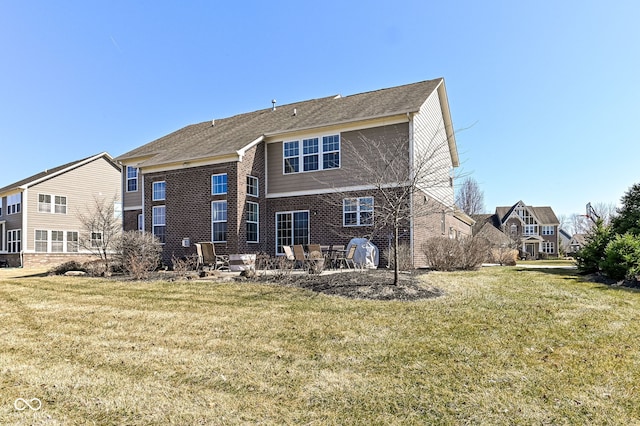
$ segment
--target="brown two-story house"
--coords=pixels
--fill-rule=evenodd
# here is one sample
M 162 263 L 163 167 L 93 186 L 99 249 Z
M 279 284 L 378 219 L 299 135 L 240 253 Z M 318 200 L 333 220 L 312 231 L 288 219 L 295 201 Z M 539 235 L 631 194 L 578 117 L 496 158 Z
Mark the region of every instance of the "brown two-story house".
M 413 202 L 435 206 L 430 217 L 407 217 L 401 238 L 410 247 L 416 267 L 424 263 L 420 248 L 425 239 L 433 235 L 470 235 L 470 225 L 455 214 L 452 170 L 460 164 L 443 79 L 438 79 L 348 96 L 333 96 L 269 108 L 187 126 L 117 157 L 123 168 L 124 226 L 126 230 L 143 229 L 156 235 L 164 244 L 164 260 L 194 254 L 193 242 L 212 240 L 218 253 L 255 253 L 282 254 L 282 245 L 315 243 L 324 244 L 346 244 L 350 237 L 368 236 L 382 250 L 389 245 L 389 231 L 371 233 L 379 207 L 384 203 L 373 182 L 354 178 L 362 175 L 363 165 L 378 161 L 368 148 L 372 142 L 390 145 L 405 141 L 401 153 L 407 172 L 405 177 L 392 179 L 386 185 L 400 187 L 409 179 L 421 152 L 432 151 L 430 168 L 438 183 L 422 187 Z M 360 152 L 357 161 L 347 153 Z M 341 199 L 336 203 L 335 194 L 341 194 Z

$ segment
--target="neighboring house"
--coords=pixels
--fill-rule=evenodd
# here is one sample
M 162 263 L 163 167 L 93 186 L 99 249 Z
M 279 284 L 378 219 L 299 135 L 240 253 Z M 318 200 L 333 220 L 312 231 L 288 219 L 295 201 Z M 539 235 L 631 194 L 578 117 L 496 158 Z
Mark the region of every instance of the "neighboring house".
M 164 261 L 194 254 L 193 242 L 213 240 L 217 254 L 254 253 L 283 254 L 282 245 L 315 243 L 326 244 L 346 244 L 351 237 L 369 236 L 382 251 L 389 246 L 390 230 L 371 235 L 377 209 L 384 201 L 373 189 L 375 185 L 356 182 L 353 177 L 362 170 L 361 163 L 350 161 L 345 153 L 359 147 L 366 162 L 375 162 L 375 156 L 367 154 L 366 141 L 377 141 L 389 144 L 397 143 L 399 135 L 408 142 L 403 154 L 409 165 L 421 151 L 436 148 L 432 168 L 443 182 L 425 189 L 416 202 L 432 204 L 434 213 L 427 218 L 408 218 L 406 229 L 402 230 L 402 241 L 410 245 L 416 266 L 425 263 L 420 247 L 423 241 L 431 235 L 470 235 L 470 225 L 455 214 L 452 171 L 459 163 L 444 81 L 438 79 L 343 97 L 339 95 L 289 104 L 270 108 L 187 126 L 117 157 L 123 168 L 124 230 L 143 229 L 156 235 L 164 244 Z M 346 194 L 339 202 L 327 202 L 335 193 Z
M 576 253 L 583 248 L 586 244 L 586 238 L 588 234 L 574 234 L 571 239 L 569 246 L 570 247 L 569 252 L 570 254 L 574 254 Z
M 528 206 L 521 201 L 510 207 L 497 207 L 494 215 L 476 215 L 472 216 L 476 222 L 474 229 L 474 235 L 482 235 L 488 238 L 495 244 L 502 245 L 507 244 L 518 248 L 522 254 L 532 258 L 538 258 L 546 256 L 557 256 L 559 244 L 559 222 L 551 207 L 538 207 Z M 494 230 L 500 231 L 503 237 Z
M 79 242 L 85 237 L 83 227 L 78 218 L 78 213 L 84 213 L 95 204 L 95 197 L 104 197 L 109 201 L 113 200 L 118 203 L 117 210 L 121 215 L 121 169 L 107 153 L 102 153 L 53 168 L 19 181 L 0 189 L 0 261 L 5 261 L 10 266 L 51 266 L 71 260 L 86 260 L 90 253 L 82 249 Z

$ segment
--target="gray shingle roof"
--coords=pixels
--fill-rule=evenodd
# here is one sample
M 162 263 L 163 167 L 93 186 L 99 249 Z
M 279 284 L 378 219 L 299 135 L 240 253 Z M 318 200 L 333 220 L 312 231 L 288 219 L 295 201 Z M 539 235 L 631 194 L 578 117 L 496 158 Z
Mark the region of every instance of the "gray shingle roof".
M 211 121 L 190 125 L 119 156 L 115 160 L 123 161 L 141 159 L 140 166 L 149 166 L 222 156 L 235 153 L 261 137 L 296 130 L 318 127 L 330 124 L 345 123 L 376 117 L 388 116 L 410 112 L 417 112 L 426 99 L 444 80 L 440 78 L 421 82 L 363 93 L 343 97 L 334 96 L 310 100 L 279 106 L 274 111 L 269 108 L 216 120 L 213 126 Z
M 526 206 L 534 216 L 538 220 L 540 224 L 550 225 L 555 224 L 559 224 L 559 221 L 551 207 L 547 206 L 540 207 Z M 496 214 L 500 219 L 503 223 L 506 218 L 511 212 L 518 203 L 517 203 L 512 206 L 496 207 Z

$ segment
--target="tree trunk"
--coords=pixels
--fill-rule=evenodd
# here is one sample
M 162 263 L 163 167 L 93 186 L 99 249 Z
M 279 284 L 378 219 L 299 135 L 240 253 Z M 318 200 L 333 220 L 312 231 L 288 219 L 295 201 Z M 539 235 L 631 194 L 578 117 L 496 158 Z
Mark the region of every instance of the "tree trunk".
M 399 227 L 397 223 L 394 229 L 393 257 L 394 259 L 394 278 L 393 285 L 398 285 L 399 281 L 399 261 L 398 257 L 399 247 Z

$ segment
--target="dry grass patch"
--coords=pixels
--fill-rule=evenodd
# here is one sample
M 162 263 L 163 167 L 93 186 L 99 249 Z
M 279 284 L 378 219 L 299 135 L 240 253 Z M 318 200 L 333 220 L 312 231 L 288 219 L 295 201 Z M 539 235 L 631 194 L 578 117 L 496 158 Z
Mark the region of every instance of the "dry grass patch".
M 0 270 L 0 424 L 415 424 L 633 424 L 640 416 L 636 397 L 640 380 L 640 293 L 583 282 L 567 271 L 524 270 L 493 268 L 475 272 L 426 274 L 425 282 L 446 292 L 446 296 L 414 302 L 389 302 L 351 300 L 296 288 L 247 283 L 159 282 L 131 283 L 85 278 L 10 276 L 24 272 Z M 17 411 L 12 403 L 18 398 L 38 398 L 44 403 L 40 411 Z

